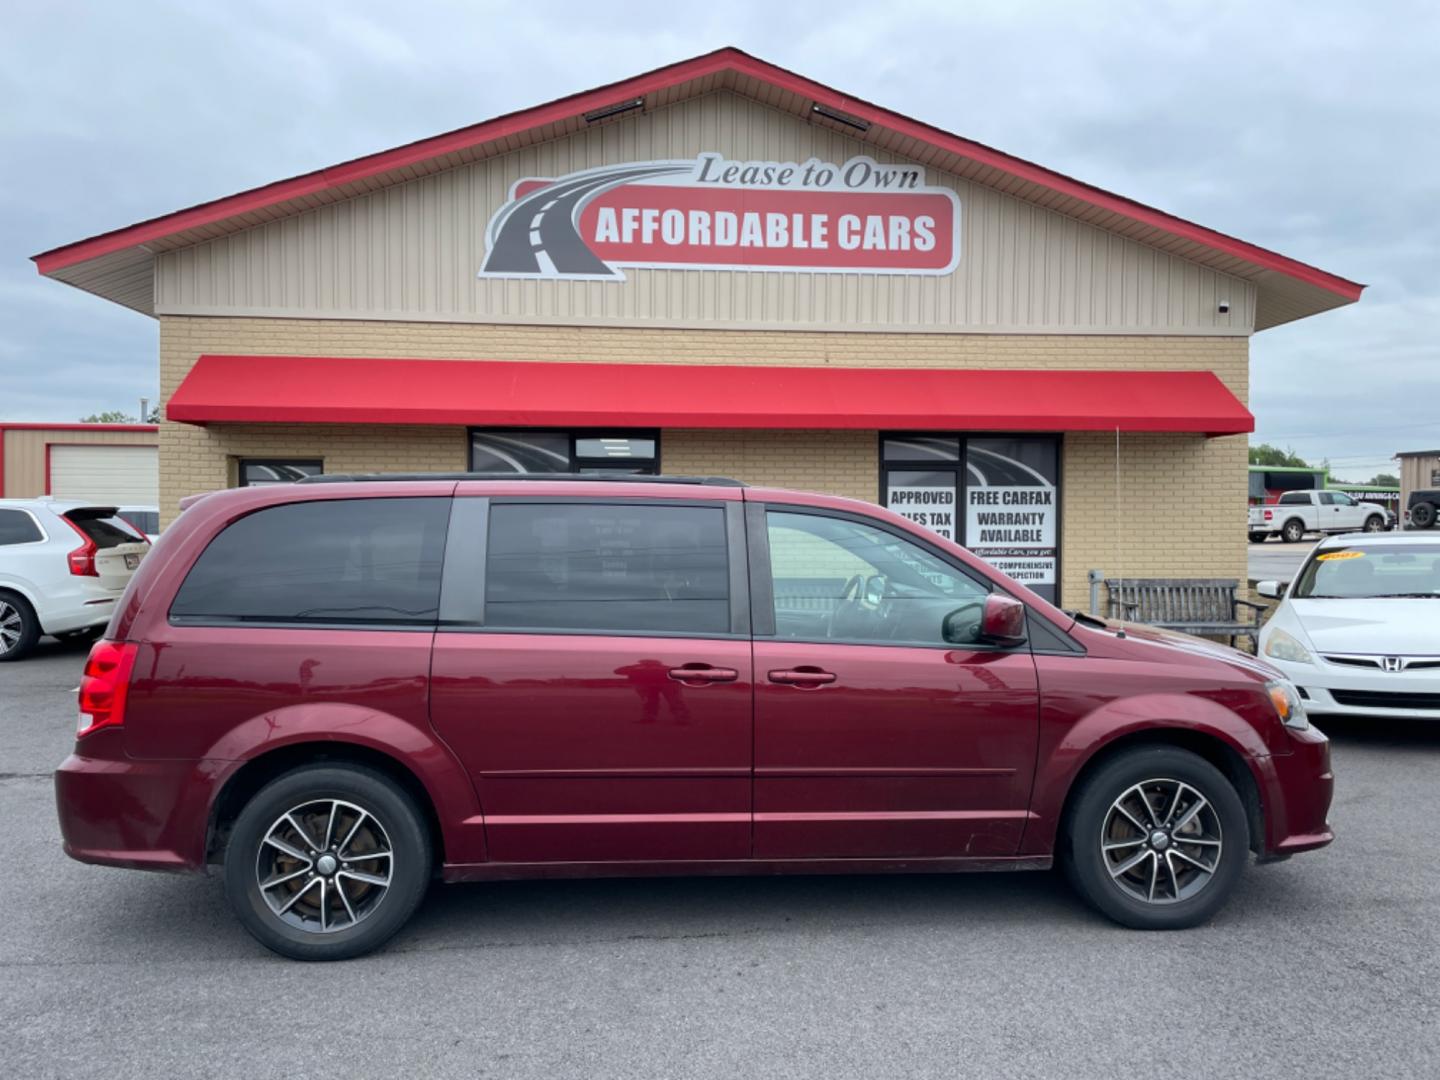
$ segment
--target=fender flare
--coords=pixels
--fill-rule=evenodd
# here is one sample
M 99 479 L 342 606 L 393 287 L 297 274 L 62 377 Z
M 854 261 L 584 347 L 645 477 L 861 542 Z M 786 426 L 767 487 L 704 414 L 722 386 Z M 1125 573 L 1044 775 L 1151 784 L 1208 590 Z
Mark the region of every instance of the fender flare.
M 446 862 L 480 862 L 486 860 L 481 813 L 477 792 L 466 769 L 434 732 L 402 718 L 359 705 L 333 702 L 301 703 L 258 715 L 226 731 L 206 751 L 203 762 L 213 779 L 205 821 L 212 822 L 219 800 L 230 783 L 245 767 L 275 752 L 306 744 L 329 744 L 337 748 L 356 747 L 385 756 L 413 776 L 429 800 L 442 835 Z
M 1076 781 L 1090 763 L 1121 740 L 1131 736 L 1157 734 L 1176 732 L 1208 738 L 1223 744 L 1245 763 L 1260 799 L 1262 816 L 1266 814 L 1274 781 L 1269 749 L 1259 731 L 1224 705 L 1207 698 L 1175 693 L 1154 693 L 1108 701 L 1071 725 L 1038 763 L 1033 791 L 1030 820 L 1022 843 L 1021 854 L 1055 853 L 1062 817 Z

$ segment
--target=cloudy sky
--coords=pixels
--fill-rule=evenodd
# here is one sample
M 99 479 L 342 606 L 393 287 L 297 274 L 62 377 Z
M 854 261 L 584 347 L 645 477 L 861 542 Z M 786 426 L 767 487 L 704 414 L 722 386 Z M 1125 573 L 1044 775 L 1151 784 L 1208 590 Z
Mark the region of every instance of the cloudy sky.
M 0 2 L 0 417 L 67 421 L 103 409 L 137 410 L 137 398 L 156 395 L 155 322 L 37 275 L 28 257 L 51 247 L 198 202 L 481 120 L 729 44 L 909 115 L 1370 285 L 1360 304 L 1256 336 L 1251 353 L 1257 438 L 1290 446 L 1313 461 L 1328 456 L 1340 477 L 1362 480 L 1385 468 L 1394 450 L 1440 445 L 1440 4 L 1106 0 L 1032 4 L 1017 0 L 749 3 L 343 2 Z

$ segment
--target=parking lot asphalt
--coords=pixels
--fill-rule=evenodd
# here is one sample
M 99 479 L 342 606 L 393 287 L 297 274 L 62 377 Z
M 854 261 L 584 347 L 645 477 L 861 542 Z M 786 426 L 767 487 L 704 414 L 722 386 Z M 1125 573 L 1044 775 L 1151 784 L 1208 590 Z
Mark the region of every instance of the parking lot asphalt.
M 1251 581 L 1267 580 L 1290 581 L 1321 537 L 1319 534 L 1311 534 L 1298 543 L 1288 544 L 1278 540 L 1271 540 L 1261 543 L 1249 543 L 1248 548 L 1248 575 Z
M 85 649 L 46 642 L 31 660 L 0 666 L 0 916 L 0 1073 L 28 1077 L 485 1077 L 508 1078 L 851 1077 L 1436 1077 L 1440 1062 L 1440 729 L 1400 722 L 1331 724 L 1337 785 L 1334 846 L 1284 863 L 1249 870 L 1233 903 L 1211 924 L 1188 932 L 1147 934 L 1119 929 L 1080 906 L 1057 874 L 546 882 L 437 887 L 412 925 L 378 955 L 341 964 L 307 965 L 272 957 L 231 920 L 215 878 L 166 876 L 82 866 L 62 855 L 49 773 L 71 748 L 73 695 Z

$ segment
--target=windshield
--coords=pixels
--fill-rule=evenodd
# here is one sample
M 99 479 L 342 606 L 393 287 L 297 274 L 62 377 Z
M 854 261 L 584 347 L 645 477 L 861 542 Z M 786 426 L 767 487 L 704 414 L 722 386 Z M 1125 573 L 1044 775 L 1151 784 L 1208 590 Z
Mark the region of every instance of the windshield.
M 1366 545 L 1362 543 L 1322 551 L 1314 556 L 1303 568 L 1290 593 L 1296 599 L 1335 599 L 1421 597 L 1440 597 L 1440 543 L 1399 546 Z

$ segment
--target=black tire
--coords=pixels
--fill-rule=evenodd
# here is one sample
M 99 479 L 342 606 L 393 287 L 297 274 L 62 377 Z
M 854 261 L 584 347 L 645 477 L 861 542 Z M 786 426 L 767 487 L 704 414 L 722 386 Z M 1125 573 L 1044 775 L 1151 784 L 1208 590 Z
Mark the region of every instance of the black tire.
M 1376 533 L 1384 531 L 1385 525 L 1384 519 L 1379 515 L 1371 515 L 1366 520 L 1364 524 L 1363 530 L 1368 533 Z
M 1410 507 L 1410 517 L 1412 525 L 1420 529 L 1428 529 L 1434 526 L 1436 521 L 1436 506 L 1429 502 L 1419 502 Z
M 32 651 L 41 633 L 37 616 L 28 601 L 22 596 L 13 592 L 0 590 L 0 662 L 9 662 L 22 659 Z
M 1228 900 L 1249 857 L 1249 829 L 1246 811 L 1233 785 L 1219 770 L 1192 752 L 1154 744 L 1122 751 L 1085 778 L 1074 797 L 1062 828 L 1060 858 L 1072 886 L 1095 908 L 1123 926 L 1147 930 L 1184 929 L 1210 920 Z M 1193 832 L 1194 840 L 1168 839 L 1160 849 L 1149 838 L 1130 848 L 1126 834 L 1109 831 L 1117 824 L 1132 830 L 1129 821 L 1111 811 L 1118 800 L 1126 799 L 1138 818 L 1143 814 L 1132 790 L 1156 780 L 1181 785 L 1205 798 L 1208 809 L 1201 807 L 1183 830 Z M 1117 876 L 1111 870 L 1144 850 L 1155 853 L 1142 859 L 1138 867 Z M 1182 861 L 1186 850 L 1197 860 L 1213 863 L 1213 871 L 1205 875 Z M 1220 842 L 1217 856 L 1211 861 L 1200 839 L 1213 833 Z M 1180 821 L 1195 801 L 1187 795 L 1174 810 L 1174 820 Z M 1162 851 L 1178 872 L 1173 879 L 1163 868 Z M 1134 893 L 1155 889 L 1156 903 Z M 1167 796 L 1157 791 L 1147 797 L 1162 805 Z M 1106 853 L 1101 846 L 1109 836 L 1116 849 Z M 1155 882 L 1147 881 L 1146 869 L 1155 868 Z M 1156 816 L 1164 818 L 1164 805 Z
M 424 897 L 432 872 L 431 842 L 426 823 L 411 797 L 386 775 L 364 766 L 339 763 L 301 767 L 276 778 L 251 798 L 235 820 L 224 856 L 224 885 L 227 898 L 239 921 L 258 941 L 279 954 L 299 960 L 338 960 L 360 956 L 383 945 L 408 921 Z M 325 840 L 310 854 L 309 869 L 297 875 L 302 885 L 277 885 L 269 892 L 276 900 L 299 899 L 288 918 L 280 916 L 262 894 L 259 877 L 264 859 L 275 863 L 289 856 L 277 855 L 266 840 L 290 812 L 334 802 L 363 810 L 378 827 L 365 850 L 391 849 L 390 859 L 350 856 L 333 875 L 312 883 L 324 862 Z M 381 874 L 385 863 L 391 863 L 388 886 L 379 892 L 356 877 L 355 873 Z M 325 815 L 313 817 L 302 811 L 299 816 L 315 838 Z M 340 898 L 349 909 L 352 897 L 359 917 L 348 921 L 334 902 Z M 321 907 L 343 926 L 321 931 Z M 276 836 L 293 848 L 298 848 L 294 831 Z M 267 879 L 281 876 L 287 868 L 265 867 Z M 342 810 L 337 835 L 351 827 Z M 305 927 L 307 909 L 313 909 L 314 919 Z M 347 897 L 344 881 L 349 880 L 351 897 Z M 358 849 L 355 841 L 341 851 Z M 308 898 L 294 895 L 309 890 Z
M 1281 531 L 1282 540 L 1287 543 L 1296 543 L 1303 539 L 1305 532 L 1304 524 L 1301 520 L 1292 518 L 1285 523 Z
M 1264 543 L 1269 534 L 1262 532 L 1252 532 L 1248 534 L 1249 543 Z

